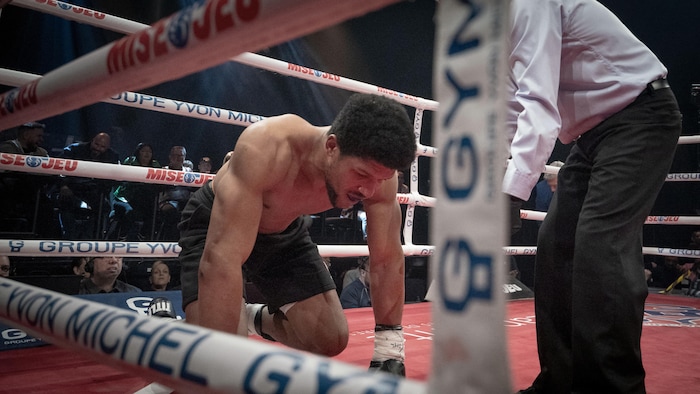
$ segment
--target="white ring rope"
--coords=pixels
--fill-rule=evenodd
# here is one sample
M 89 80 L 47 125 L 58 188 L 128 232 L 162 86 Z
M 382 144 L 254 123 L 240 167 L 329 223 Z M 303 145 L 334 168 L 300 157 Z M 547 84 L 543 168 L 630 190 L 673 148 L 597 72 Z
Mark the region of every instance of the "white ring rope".
M 672 256 L 692 258 L 700 258 L 700 250 L 688 249 L 673 248 L 661 247 L 643 247 L 643 254 L 650 255 L 668 256 Z
M 666 180 L 668 182 L 677 182 L 696 181 L 700 181 L 700 173 L 671 173 L 667 175 Z
M 645 255 L 672 256 L 690 258 L 700 258 L 700 250 L 694 249 L 671 248 L 665 247 L 642 247 L 642 253 Z M 536 255 L 537 250 L 537 246 L 509 246 L 504 248 L 505 254 L 508 255 Z
M 648 216 L 644 224 L 671 225 L 700 225 L 700 216 L 679 216 L 668 215 L 664 216 Z M 543 221 L 547 212 L 527 210 L 521 210 L 520 215 L 521 219 L 539 221 Z
M 209 180 L 214 178 L 215 174 L 209 174 L 140 166 L 123 165 L 52 157 L 31 156 L 7 153 L 0 153 L 0 170 L 5 170 L 50 175 L 72 176 L 120 181 L 138 182 L 186 186 L 190 187 L 203 185 Z
M 107 99 L 100 100 L 101 102 L 123 106 L 148 110 L 221 123 L 243 126 L 248 126 L 265 118 L 264 116 L 204 105 L 165 98 L 134 92 L 121 92 Z M 20 86 L 39 79 L 41 75 L 0 68 L 0 84 L 11 86 Z M 417 143 L 417 155 L 433 157 L 437 156 L 437 148 Z
M 180 251 L 179 244 L 172 242 L 140 242 L 51 240 L 19 240 L 0 239 L 0 254 L 11 256 L 22 256 L 31 257 L 35 256 L 68 257 L 93 256 L 105 255 L 132 258 L 142 257 L 153 258 L 177 258 Z M 347 257 L 368 256 L 369 252 L 366 245 L 318 245 L 319 252 L 322 257 Z M 646 255 L 655 255 L 689 257 L 696 258 L 700 257 L 700 250 L 662 247 L 643 247 L 642 252 Z M 403 245 L 404 256 L 432 256 L 436 247 L 428 245 Z M 502 248 L 505 255 L 536 255 L 537 246 L 507 246 Z
M 413 245 L 413 225 L 416 203 L 408 204 L 406 211 L 403 229 L 404 243 L 407 245 Z M 416 144 L 420 144 L 420 140 L 422 128 L 422 124 L 423 110 L 416 107 L 413 127 Z M 418 190 L 418 157 L 415 157 L 410 167 L 409 190 L 416 191 Z M 403 196 L 397 196 L 397 200 L 401 203 Z
M 221 123 L 243 126 L 247 126 L 264 118 L 264 116 L 245 113 L 231 110 L 192 103 L 133 92 L 121 92 L 107 99 L 100 100 L 101 102 L 123 106 L 142 109 L 194 118 Z M 20 86 L 41 78 L 41 75 L 0 68 L 0 83 L 9 86 Z
M 181 249 L 176 242 L 132 242 L 83 240 L 79 241 L 67 240 L 34 240 L 0 239 L 0 255 L 19 256 L 46 256 L 57 257 L 99 256 L 103 255 L 123 257 L 173 258 L 177 258 Z M 322 257 L 346 257 L 369 256 L 368 245 L 318 245 L 319 252 Z M 404 256 L 431 256 L 434 252 L 434 246 L 424 245 L 403 245 Z
M 161 168 L 122 165 L 89 161 L 50 157 L 31 156 L 7 153 L 0 153 L 0 170 L 13 171 L 49 175 L 70 176 L 120 181 L 148 183 L 194 187 L 200 187 L 209 180 L 214 178 L 216 174 L 209 174 L 194 172 L 186 172 Z M 398 203 L 412 206 L 435 207 L 435 198 L 414 193 L 400 193 L 396 196 Z
M 700 135 L 695 135 L 693 136 L 680 136 L 679 139 L 678 144 L 699 144 L 700 142 Z
M 666 179 L 667 182 L 671 182 L 700 181 L 700 173 L 668 173 Z M 548 174 L 558 174 L 561 167 L 558 167 L 549 165 L 545 165 L 543 173 Z M 683 143 L 679 138 L 679 144 L 686 144 L 695 143 L 690 141 L 696 141 L 700 144 L 700 136 L 691 136 L 690 135 L 691 139 L 683 140 Z
M 2 278 L 0 282 L 0 321 L 22 329 L 32 335 L 81 353 L 100 358 L 103 362 L 126 369 L 135 374 L 155 380 L 183 392 L 231 393 L 250 392 L 361 392 L 426 393 L 426 384 L 384 373 L 376 374 L 356 366 L 308 353 L 303 353 L 173 320 L 148 317 L 132 311 L 61 294 Z
M 380 8 L 398 0 L 358 0 L 351 2 L 333 2 L 317 0 L 300 0 L 292 2 L 280 0 L 251 0 L 247 3 L 231 0 L 225 1 L 211 0 L 205 3 L 198 3 L 157 22 L 151 27 L 116 41 L 68 63 L 50 72 L 40 79 L 0 95 L 0 129 L 7 129 L 29 121 L 45 118 L 85 106 L 126 90 L 135 90 L 178 78 L 225 62 L 232 56 L 248 50 L 257 50 L 337 24 L 345 20 Z M 175 63 L 177 67 L 164 66 Z
M 413 107 L 426 109 L 434 111 L 439 107 L 437 102 L 384 88 L 344 77 L 252 53 L 246 52 L 229 60 L 269 71 L 351 91 L 363 93 L 372 93 L 390 97 L 403 104 Z M 57 16 L 66 19 L 106 29 L 125 34 L 132 34 L 149 27 L 148 25 L 81 7 L 77 7 L 60 1 L 40 3 L 35 0 L 15 0 L 11 4 Z

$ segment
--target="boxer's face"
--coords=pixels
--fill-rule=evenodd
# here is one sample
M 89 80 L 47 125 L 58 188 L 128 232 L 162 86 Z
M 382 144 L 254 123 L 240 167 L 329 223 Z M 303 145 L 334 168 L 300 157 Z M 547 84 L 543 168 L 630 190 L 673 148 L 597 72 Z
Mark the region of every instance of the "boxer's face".
M 375 161 L 352 156 L 347 156 L 339 155 L 337 159 L 331 163 L 329 170 L 326 177 L 326 185 L 329 198 L 333 206 L 337 208 L 349 208 L 361 201 L 372 197 L 380 187 L 383 182 L 394 177 L 397 171 L 385 167 Z

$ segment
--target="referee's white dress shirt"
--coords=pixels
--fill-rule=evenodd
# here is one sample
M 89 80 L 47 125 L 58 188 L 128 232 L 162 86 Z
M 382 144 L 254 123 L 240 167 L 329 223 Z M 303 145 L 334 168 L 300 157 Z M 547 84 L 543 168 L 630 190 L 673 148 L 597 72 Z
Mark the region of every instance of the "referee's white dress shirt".
M 557 138 L 567 144 L 634 101 L 649 82 L 666 77 L 667 70 L 655 55 L 628 30 L 607 8 L 594 0 L 513 0 L 511 4 L 511 50 L 509 60 L 511 74 L 508 95 L 507 129 L 512 142 L 510 149 L 512 159 L 508 165 L 503 183 L 503 192 L 527 201 L 553 149 Z

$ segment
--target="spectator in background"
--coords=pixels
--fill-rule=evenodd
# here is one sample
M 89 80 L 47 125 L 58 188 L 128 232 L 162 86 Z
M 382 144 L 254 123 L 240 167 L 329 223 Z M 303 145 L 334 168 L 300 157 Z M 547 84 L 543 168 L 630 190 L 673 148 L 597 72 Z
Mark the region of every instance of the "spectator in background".
M 0 255 L 0 277 L 4 277 L 6 278 L 10 276 L 11 267 L 11 263 L 9 257 L 5 255 Z
M 161 221 L 162 231 L 160 235 L 160 239 L 170 241 L 177 241 L 179 238 L 179 232 L 177 226 L 180 219 L 180 214 L 191 194 L 191 188 L 180 186 L 171 186 L 159 195 L 159 210 L 161 217 Z M 181 171 L 190 172 L 193 170 L 183 165 L 186 159 L 186 150 L 184 146 L 173 146 L 170 151 L 168 165 L 164 168 Z
M 198 165 L 198 172 L 202 173 L 206 173 L 208 174 L 212 172 L 212 165 L 211 158 L 206 156 L 201 158 Z
M 96 227 L 101 221 L 104 209 L 109 203 L 108 197 L 111 192 L 113 182 L 104 180 L 81 178 L 64 178 L 60 187 L 59 196 L 60 221 L 65 239 L 101 238 L 101 229 Z M 115 164 L 119 164 L 119 156 L 111 147 L 111 137 L 106 133 L 102 132 L 94 136 L 91 141 L 74 143 L 64 148 L 62 157 L 69 159 Z M 91 224 L 88 226 L 78 226 L 77 220 L 84 220 Z
M 357 258 L 357 266 L 351 269 L 349 269 L 342 274 L 342 286 L 341 290 L 360 277 L 360 266 L 367 266 L 369 257 L 365 256 Z
M 150 233 L 153 223 L 154 212 L 159 186 L 151 184 L 134 182 L 125 182 L 116 189 L 113 194 L 112 212 L 110 214 L 110 226 L 107 233 L 106 239 L 124 239 L 128 241 L 137 241 L 146 239 L 146 234 Z M 153 147 L 147 143 L 139 143 L 135 149 L 133 155 L 124 160 L 124 165 L 128 165 L 159 168 L 161 167 L 160 163 L 153 158 Z M 141 225 L 137 226 L 138 221 Z
M 111 137 L 106 133 L 102 132 L 95 135 L 89 142 L 76 142 L 65 147 L 63 151 L 62 157 L 70 159 L 94 161 L 95 162 L 112 163 L 116 164 L 119 163 L 119 157 L 118 153 L 111 149 Z
M 73 273 L 78 276 L 82 276 L 84 278 L 89 278 L 90 274 L 86 270 L 86 265 L 89 258 L 85 257 L 77 257 L 73 259 L 71 264 Z
M 409 186 L 405 184 L 405 176 L 404 171 L 397 171 L 398 181 L 398 188 L 397 193 L 409 193 Z
M 553 174 L 545 173 L 542 180 L 538 182 L 535 188 L 535 210 L 542 212 L 547 212 L 549 208 L 553 195 L 557 188 L 557 174 Z M 548 165 L 557 167 L 561 167 L 565 164 L 561 161 L 553 161 Z
M 166 291 L 171 279 L 170 270 L 168 264 L 161 260 L 156 260 L 152 265 L 150 274 L 149 279 L 151 286 L 151 290 L 156 291 Z
M 355 279 L 342 289 L 340 297 L 340 301 L 343 309 L 366 307 L 371 306 L 370 287 L 370 266 L 368 257 L 359 258 L 359 264 L 357 268 L 358 277 Z
M 690 283 L 686 294 L 690 296 L 696 297 L 700 297 L 700 258 L 695 258 L 697 259 L 692 260 L 692 264 L 689 273 L 688 278 Z
M 90 257 L 86 264 L 85 271 L 90 274 L 90 277 L 82 280 L 80 284 L 79 294 L 116 293 L 131 292 L 141 292 L 142 290 L 135 286 L 126 283 L 118 279 L 123 269 L 123 261 L 122 257 L 108 256 L 106 257 Z
M 37 122 L 30 122 L 19 126 L 16 139 L 5 141 L 0 144 L 0 152 L 27 155 L 49 157 L 48 152 L 42 146 L 44 139 L 45 125 Z
M 691 234 L 690 238 L 689 249 L 697 250 L 700 249 L 700 230 L 694 230 Z
M 47 177 L 43 175 L 9 172 L 0 172 L 0 205 L 3 209 L 0 213 L 0 232 L 38 232 L 35 225 L 30 226 L 30 223 L 48 223 L 53 214 L 52 207 L 46 196 L 47 190 Z M 17 138 L 0 142 L 0 152 L 36 156 L 49 157 L 47 152 L 42 146 L 44 138 L 45 125 L 37 122 L 30 122 L 19 126 L 17 130 Z M 42 229 L 50 226 L 43 225 Z
M 647 283 L 649 287 L 660 288 L 665 289 L 675 281 L 683 272 L 682 267 L 677 256 L 658 256 L 663 261 L 659 264 L 653 260 L 644 269 L 649 271 L 647 275 L 648 278 Z

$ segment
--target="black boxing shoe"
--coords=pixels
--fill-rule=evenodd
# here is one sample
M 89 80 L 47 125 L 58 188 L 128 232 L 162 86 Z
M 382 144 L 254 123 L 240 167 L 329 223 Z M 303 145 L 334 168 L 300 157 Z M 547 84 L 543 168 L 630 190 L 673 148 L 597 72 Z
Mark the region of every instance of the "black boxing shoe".
M 404 363 L 398 360 L 392 359 L 382 361 L 370 361 L 369 371 L 372 372 L 380 371 L 403 377 L 405 377 L 405 367 Z
M 147 315 L 157 317 L 164 318 L 177 319 L 174 309 L 172 302 L 168 298 L 162 297 L 158 297 L 153 299 L 152 299 L 147 309 Z

